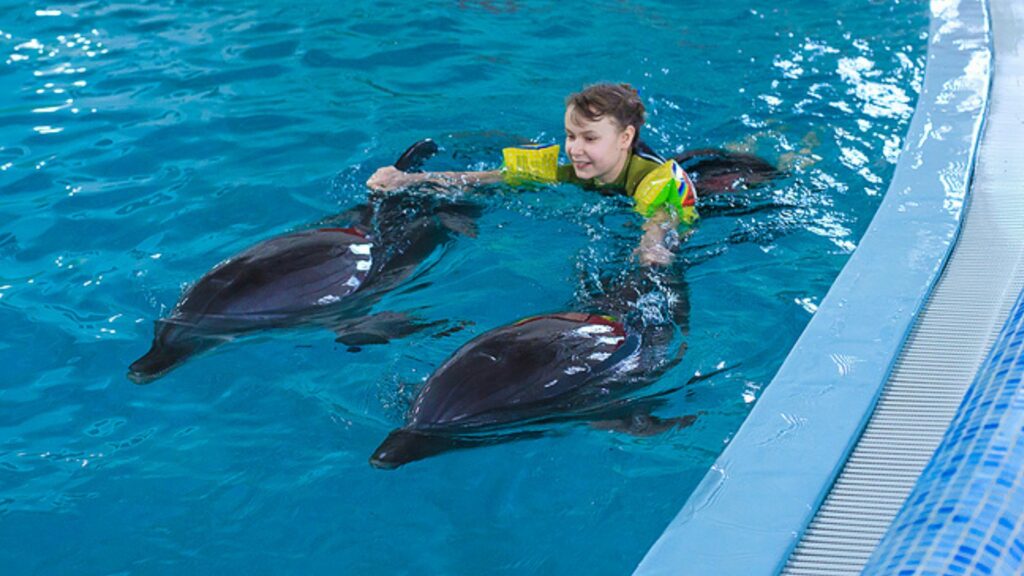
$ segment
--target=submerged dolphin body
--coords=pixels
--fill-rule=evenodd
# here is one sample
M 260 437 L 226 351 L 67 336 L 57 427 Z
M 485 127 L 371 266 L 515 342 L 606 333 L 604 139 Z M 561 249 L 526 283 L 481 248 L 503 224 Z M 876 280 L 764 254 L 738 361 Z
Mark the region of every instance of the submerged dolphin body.
M 685 347 L 672 356 L 673 328 L 669 325 L 635 328 L 609 316 L 576 312 L 562 312 L 528 318 L 484 333 L 465 344 L 430 376 L 411 406 L 403 427 L 390 433 L 369 460 L 377 468 L 393 468 L 455 448 L 498 442 L 538 432 L 524 430 L 521 425 L 577 418 L 603 421 L 600 426 L 613 429 L 620 418 L 608 421 L 601 418 L 637 405 L 628 395 L 651 382 L 678 362 Z M 629 413 L 626 417 L 644 425 L 647 433 L 660 424 L 657 418 Z M 661 429 L 693 422 L 691 417 L 660 421 Z M 680 302 L 678 320 L 688 314 L 688 302 Z
M 338 332 L 340 342 L 359 344 L 383 342 L 424 327 L 399 314 L 380 314 L 368 317 L 373 302 L 408 278 L 439 247 L 449 242 L 455 233 L 473 234 L 473 218 L 479 214 L 476 206 L 451 200 L 406 194 L 383 197 L 375 205 L 363 205 L 347 213 L 343 219 L 356 220 L 353 226 L 317 228 L 268 239 L 217 265 L 184 294 L 169 316 L 157 322 L 151 350 L 129 366 L 129 378 L 140 384 L 153 380 L 193 355 L 230 339 L 234 335 L 265 329 L 303 325 L 323 325 Z
M 753 154 L 736 152 L 719 148 L 699 148 L 685 151 L 671 158 L 685 170 L 695 186 L 698 199 L 718 194 L 739 191 L 766 183 L 783 175 L 783 172 L 765 160 Z M 643 141 L 638 139 L 635 147 L 637 152 L 660 159 L 664 158 Z
M 688 173 L 694 183 L 699 198 L 724 192 L 736 191 L 766 183 L 782 175 L 780 170 L 763 159 L 754 155 L 713 148 L 687 150 L 673 159 Z

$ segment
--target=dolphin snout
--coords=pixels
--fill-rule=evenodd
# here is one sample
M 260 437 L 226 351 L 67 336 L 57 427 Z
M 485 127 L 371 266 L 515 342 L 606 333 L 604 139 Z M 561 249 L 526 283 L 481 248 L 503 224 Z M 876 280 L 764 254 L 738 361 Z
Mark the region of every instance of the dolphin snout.
M 154 345 L 149 352 L 131 364 L 127 375 L 130 380 L 137 384 L 146 384 L 161 377 L 182 361 L 183 356 L 176 354 L 168 354 L 166 350 L 161 347 Z
M 158 336 L 154 341 L 149 351 L 131 364 L 127 375 L 130 380 L 137 384 L 146 384 L 161 377 L 180 364 L 191 355 L 202 349 L 197 342 L 189 342 L 169 344 L 165 342 Z
M 452 441 L 448 438 L 430 435 L 406 429 L 399 429 L 391 432 L 388 436 L 374 452 L 370 459 L 370 464 L 374 467 L 380 469 L 395 469 L 405 464 L 432 456 L 452 448 Z

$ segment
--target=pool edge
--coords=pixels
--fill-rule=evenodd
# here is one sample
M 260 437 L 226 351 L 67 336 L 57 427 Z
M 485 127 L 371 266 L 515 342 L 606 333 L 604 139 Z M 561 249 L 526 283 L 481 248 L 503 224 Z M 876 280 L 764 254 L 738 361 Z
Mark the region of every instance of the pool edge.
M 739 431 L 658 541 L 652 546 L 634 574 L 729 574 L 778 573 L 834 481 L 868 419 L 904 342 L 949 258 L 960 229 L 985 118 L 992 75 L 992 42 L 985 0 L 970 0 L 957 3 L 933 2 L 925 79 L 897 167 L 884 199 L 859 246 L 837 278 L 816 313 Z M 877 268 L 884 261 L 887 269 L 904 264 L 907 271 L 897 277 Z M 983 78 L 969 66 L 979 58 L 985 62 Z

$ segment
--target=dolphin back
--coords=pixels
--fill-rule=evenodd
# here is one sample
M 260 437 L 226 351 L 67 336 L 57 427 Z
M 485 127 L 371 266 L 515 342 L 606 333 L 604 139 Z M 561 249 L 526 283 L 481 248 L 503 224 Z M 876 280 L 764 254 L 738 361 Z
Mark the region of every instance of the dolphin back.
M 362 286 L 373 266 L 372 242 L 357 231 L 349 228 L 323 228 L 273 238 L 260 243 L 216 266 L 183 295 L 168 318 L 157 321 L 150 351 L 129 365 L 128 378 L 137 383 L 146 383 L 161 376 L 190 357 L 219 343 L 229 334 L 291 322 L 297 318 L 314 317 L 317 312 L 345 300 Z
M 625 332 L 621 324 L 607 317 L 574 313 L 566 313 L 533 317 L 488 332 L 464 345 L 430 377 L 412 407 L 408 424 L 414 428 L 480 427 L 518 420 L 540 408 L 545 410 L 552 401 L 572 393 L 601 373 L 604 362 L 625 342 Z
M 470 341 L 433 373 L 413 403 L 404 427 L 391 433 L 375 452 L 370 462 L 376 467 L 391 468 L 450 449 L 480 442 L 478 432 L 560 413 L 570 412 L 583 393 L 603 382 L 636 350 L 636 340 L 628 336 L 623 325 L 611 317 L 570 312 L 532 317 L 487 332 Z
M 556 407 L 566 408 L 565 402 L 577 392 L 608 372 L 620 359 L 618 353 L 627 339 L 624 327 L 613 318 L 579 313 L 563 313 L 533 317 L 489 331 L 468 342 L 432 374 L 414 401 L 407 418 L 406 429 L 428 432 L 451 432 L 470 431 L 533 418 Z
M 373 265 L 372 244 L 369 239 L 348 228 L 322 228 L 273 238 L 260 243 L 218 265 L 199 280 L 181 299 L 171 316 L 178 323 L 203 325 L 213 329 L 222 321 L 228 329 L 236 322 L 273 321 L 278 318 L 336 303 L 358 290 L 369 274 Z

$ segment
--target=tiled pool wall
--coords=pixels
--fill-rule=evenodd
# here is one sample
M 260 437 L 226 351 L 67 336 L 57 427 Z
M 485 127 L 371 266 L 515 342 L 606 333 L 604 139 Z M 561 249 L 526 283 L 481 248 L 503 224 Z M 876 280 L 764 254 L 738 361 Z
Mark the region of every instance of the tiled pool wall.
M 1021 574 L 1024 555 L 1024 407 L 1024 296 L 1022 292 L 990 353 L 971 385 L 958 412 L 939 447 L 865 569 L 864 574 Z
M 964 203 L 969 189 L 989 94 L 991 45 L 985 0 L 934 0 L 931 5 L 928 57 L 924 83 L 896 170 L 884 200 L 860 243 L 780 369 L 735 436 L 682 509 L 641 562 L 635 575 L 690 574 L 742 575 L 778 573 L 821 504 L 868 419 L 913 323 L 939 276 L 959 232 Z

